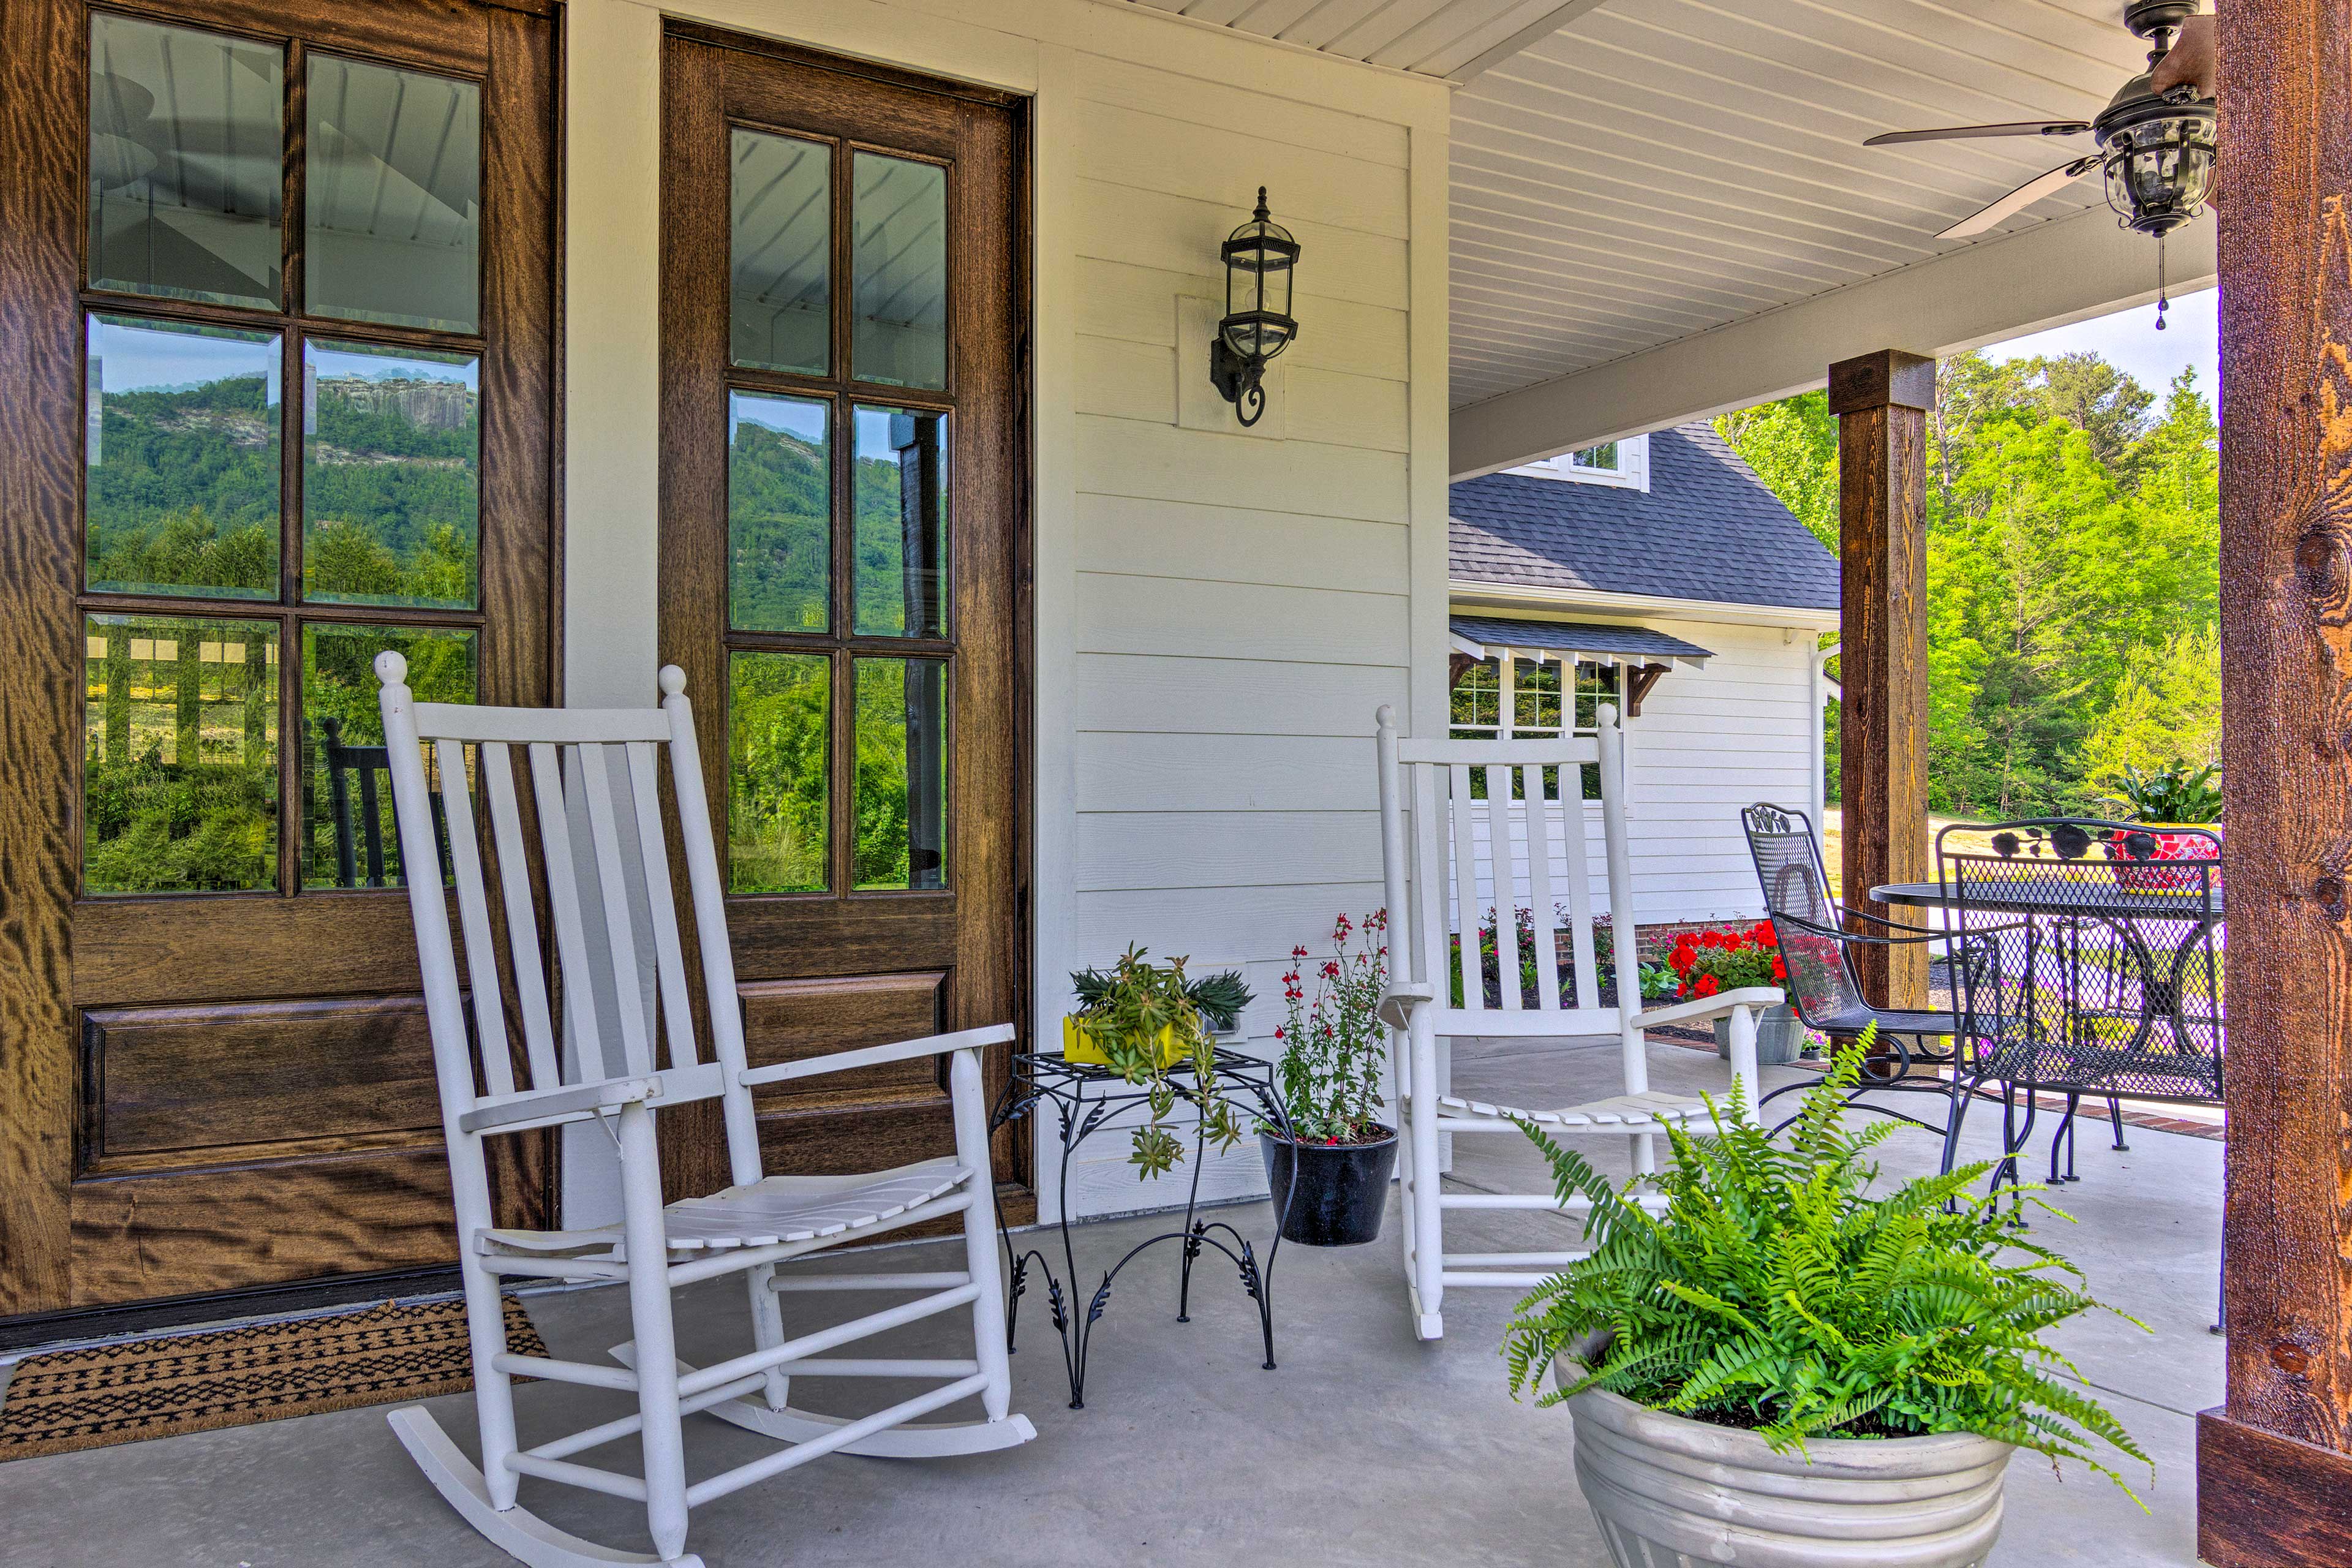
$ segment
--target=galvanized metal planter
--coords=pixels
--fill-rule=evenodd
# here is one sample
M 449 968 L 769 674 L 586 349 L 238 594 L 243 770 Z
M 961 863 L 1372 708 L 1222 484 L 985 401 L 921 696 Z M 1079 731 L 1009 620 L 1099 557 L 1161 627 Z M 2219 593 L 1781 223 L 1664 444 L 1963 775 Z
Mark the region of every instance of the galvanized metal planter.
M 1775 1454 L 1759 1435 L 1652 1411 L 1612 1393 L 1593 1390 L 1567 1402 L 1574 1421 L 1576 1477 L 1619 1568 L 1979 1568 L 1999 1538 L 2003 1509 L 2002 1481 L 2013 1447 L 1969 1433 L 1888 1439 L 1815 1439 L 1803 1453 Z M 1578 1375 L 1565 1362 L 1554 1375 Z

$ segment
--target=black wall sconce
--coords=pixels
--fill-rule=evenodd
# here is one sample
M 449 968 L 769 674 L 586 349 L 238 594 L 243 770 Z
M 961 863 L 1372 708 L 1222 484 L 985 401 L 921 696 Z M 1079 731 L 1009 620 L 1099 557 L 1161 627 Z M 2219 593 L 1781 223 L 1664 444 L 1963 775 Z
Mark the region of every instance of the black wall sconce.
M 1265 364 L 1296 339 L 1298 325 L 1290 312 L 1294 268 L 1302 247 L 1288 232 L 1271 221 L 1264 187 L 1260 187 L 1253 219 L 1235 229 L 1220 248 L 1227 271 L 1226 311 L 1212 347 L 1211 378 L 1219 393 L 1234 405 L 1241 425 L 1255 425 L 1264 409 L 1263 375 Z

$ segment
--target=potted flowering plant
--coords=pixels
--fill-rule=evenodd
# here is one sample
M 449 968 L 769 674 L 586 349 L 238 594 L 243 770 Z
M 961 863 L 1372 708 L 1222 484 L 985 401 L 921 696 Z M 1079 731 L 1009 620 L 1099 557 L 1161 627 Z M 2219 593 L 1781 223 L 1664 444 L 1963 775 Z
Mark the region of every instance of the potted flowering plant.
M 2148 861 L 2203 860 L 2213 855 L 2223 833 L 2221 822 L 2222 795 L 2211 765 L 2193 772 L 2189 763 L 2177 760 L 2168 767 L 2147 773 L 2126 764 L 2119 793 L 2133 822 L 2148 830 L 2146 834 L 2126 834 L 2116 878 L 2126 887 L 2158 889 L 2199 886 L 2199 874 L 2144 864 Z M 2151 841 L 2147 847 L 2136 841 L 2144 837 Z
M 1387 1035 L 1376 1014 L 1386 983 L 1385 910 L 1366 916 L 1360 927 L 1341 914 L 1332 929 L 1332 954 L 1314 970 L 1315 994 L 1310 1003 L 1307 990 L 1307 948 L 1294 947 L 1292 967 L 1283 976 L 1286 1017 L 1276 1034 L 1284 1047 L 1278 1071 L 1289 1131 L 1260 1123 L 1260 1143 L 1274 1201 L 1284 1212 L 1283 1238 L 1308 1246 L 1352 1246 L 1378 1239 L 1396 1155 L 1396 1131 L 1378 1120 Z
M 1838 1052 L 1832 1069 L 1811 1088 L 1785 1142 L 1765 1131 L 1738 1087 L 1706 1138 L 1668 1126 L 1672 1157 L 1654 1180 L 1667 1207 L 1658 1215 L 1529 1124 L 1526 1130 L 1552 1167 L 1560 1200 L 1588 1200 L 1590 1251 L 1522 1300 L 1504 1347 L 1514 1394 L 1554 1380 L 1541 1405 L 1565 1404 L 1575 1424 L 1574 1471 L 1618 1566 L 1706 1563 L 1769 1568 L 1869 1563 L 1875 1568 L 1978 1568 L 2000 1534 L 2004 1471 L 2017 1448 L 2077 1460 L 2122 1485 L 2102 1455 L 2150 1462 L 2118 1422 L 2077 1381 L 2047 1331 L 2102 1306 L 2080 1290 L 2081 1270 L 2016 1228 L 1990 1194 L 1967 1196 L 1990 1162 L 1908 1181 L 1880 1196 L 1871 1151 L 1905 1124 L 1890 1120 L 1849 1129 L 1843 1117 L 1875 1030 Z
M 1789 974 L 1769 921 L 1742 928 L 1724 928 L 1681 933 L 1667 951 L 1665 962 L 1675 981 L 1675 999 L 1693 1000 L 1747 986 L 1784 987 Z M 1757 1022 L 1757 1049 L 1759 1065 L 1782 1065 L 1795 1060 L 1804 1043 L 1805 1031 L 1793 1008 L 1785 1002 L 1763 1013 Z M 1714 1024 L 1719 1056 L 1729 1058 L 1728 1019 Z

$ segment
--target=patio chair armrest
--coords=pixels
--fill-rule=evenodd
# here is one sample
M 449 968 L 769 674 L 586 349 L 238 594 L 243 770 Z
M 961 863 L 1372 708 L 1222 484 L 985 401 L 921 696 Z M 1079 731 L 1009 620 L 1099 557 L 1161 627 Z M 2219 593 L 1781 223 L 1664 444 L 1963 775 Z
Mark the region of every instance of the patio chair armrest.
M 665 1083 L 657 1074 L 517 1093 L 459 1113 L 459 1130 L 467 1133 L 520 1131 L 580 1120 L 629 1104 L 661 1100 L 665 1095 Z
M 1777 987 L 1745 987 L 1636 1013 L 1630 1021 L 1637 1027 L 1644 1028 L 1725 1016 L 1742 1007 L 1762 1009 L 1784 1005 L 1785 994 Z
M 1416 1005 L 1435 1001 L 1435 989 L 1433 984 L 1406 982 L 1392 984 L 1381 997 L 1376 1007 L 1377 1016 L 1384 1023 L 1396 1029 L 1410 1029 L 1412 1012 Z
M 1841 942 L 1879 945 L 1901 945 L 1958 940 L 1963 933 L 1950 931 L 1920 931 L 1916 928 L 1895 926 L 1914 934 L 1897 937 L 1854 931 L 1824 925 L 1784 913 L 1774 918 L 1806 932 Z
M 820 1056 L 748 1070 L 739 1074 L 739 1082 L 747 1089 L 800 1079 L 821 1076 L 926 1057 L 1012 1042 L 1016 1038 L 1013 1025 L 1003 1024 Z

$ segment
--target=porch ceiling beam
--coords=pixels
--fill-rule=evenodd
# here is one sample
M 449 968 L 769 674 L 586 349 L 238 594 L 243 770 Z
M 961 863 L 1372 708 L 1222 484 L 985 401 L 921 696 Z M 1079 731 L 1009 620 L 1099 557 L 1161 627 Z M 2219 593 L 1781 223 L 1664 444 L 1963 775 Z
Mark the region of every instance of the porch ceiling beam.
M 1451 470 L 1457 480 L 1822 386 L 1825 364 L 1893 346 L 1932 359 L 2155 300 L 2156 250 L 2149 239 L 2120 229 L 2102 206 L 1989 243 L 1974 245 L 1768 312 L 1455 410 L 1451 420 Z M 2210 286 L 2216 278 L 2215 223 L 2200 221 L 2170 237 L 2168 261 L 2175 294 Z

